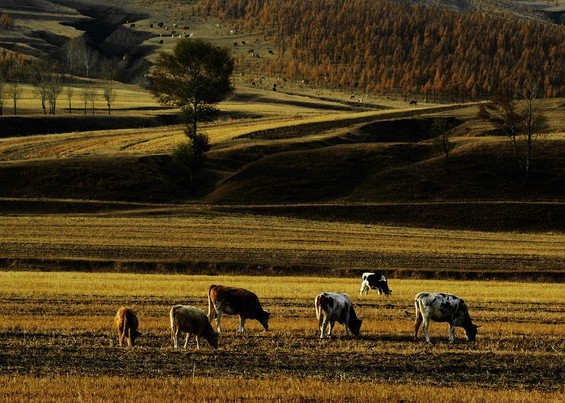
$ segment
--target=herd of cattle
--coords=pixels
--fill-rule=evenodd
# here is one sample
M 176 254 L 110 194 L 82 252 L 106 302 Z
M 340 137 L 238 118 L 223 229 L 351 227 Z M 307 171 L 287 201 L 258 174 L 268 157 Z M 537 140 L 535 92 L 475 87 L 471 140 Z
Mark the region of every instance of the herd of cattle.
M 239 315 L 240 321 L 238 332 L 243 332 L 246 319 L 258 320 L 267 332 L 270 313 L 263 309 L 256 294 L 245 289 L 212 284 L 208 291 L 208 315 L 200 309 L 191 306 L 175 305 L 170 310 L 170 328 L 174 347 L 178 348 L 181 332 L 186 333 L 184 348 L 186 349 L 190 337 L 195 336 L 198 350 L 201 338 L 214 348 L 218 348 L 219 335 L 222 331 L 221 324 L 222 315 Z M 423 324 L 426 342 L 431 342 L 428 330 L 430 321 L 445 322 L 449 324 L 449 342 L 455 342 L 455 327 L 464 327 L 468 340 L 475 341 L 478 326 L 473 324 L 465 303 L 462 299 L 452 294 L 421 292 L 416 295 L 414 300 L 416 312 L 414 337 L 416 341 L 419 327 Z M 315 297 L 315 309 L 320 331 L 320 338 L 331 337 L 335 322 L 345 325 L 346 335 L 350 332 L 359 337 L 362 320 L 357 317 L 353 304 L 347 294 L 335 292 L 323 292 Z M 119 338 L 119 345 L 123 346 L 125 340 L 130 347 L 134 345 L 137 337 L 141 334 L 138 330 L 139 322 L 135 313 L 131 308 L 123 307 L 116 312 L 115 323 Z M 381 273 L 363 273 L 360 294 L 365 296 L 369 290 L 376 290 L 379 294 L 392 295 L 386 277 Z M 211 325 L 215 319 L 216 332 Z

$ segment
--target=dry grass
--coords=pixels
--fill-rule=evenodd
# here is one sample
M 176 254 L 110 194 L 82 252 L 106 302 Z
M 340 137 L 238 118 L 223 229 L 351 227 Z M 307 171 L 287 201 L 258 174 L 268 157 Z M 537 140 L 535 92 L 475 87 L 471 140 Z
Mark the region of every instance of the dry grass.
M 282 217 L 239 214 L 229 211 L 219 212 L 196 206 L 156 207 L 152 210 L 126 211 L 121 213 L 72 215 L 23 215 L 5 216 L 1 221 L 0 257 L 24 259 L 29 258 L 156 262 L 213 262 L 220 263 L 239 262 L 252 265 L 277 266 L 312 266 L 345 269 L 385 267 L 389 270 L 415 267 L 451 270 L 512 271 L 530 270 L 532 264 L 540 264 L 536 268 L 541 274 L 546 270 L 560 271 L 565 258 L 564 233 L 526 234 L 522 233 L 443 230 L 322 221 Z
M 16 272 L 0 272 L 0 342 L 4 363 L 0 370 L 0 393 L 10 401 L 35 400 L 114 400 L 125 397 L 137 400 L 234 400 L 341 401 L 442 399 L 448 401 L 558 401 L 562 393 L 565 323 L 562 313 L 565 307 L 564 284 L 390 280 L 393 296 L 387 298 L 374 295 L 358 297 L 358 279 L 306 277 L 206 276 Z M 207 346 L 197 352 L 193 341 L 186 352 L 173 351 L 168 326 L 168 309 L 175 303 L 187 303 L 206 310 L 206 291 L 211 282 L 245 287 L 256 292 L 272 316 L 269 332 L 264 332 L 256 321 L 248 321 L 245 335 L 236 334 L 237 318 L 224 318 L 220 347 L 216 352 Z M 434 323 L 430 328 L 433 345 L 412 341 L 413 294 L 422 290 L 440 290 L 453 292 L 465 298 L 474 321 L 481 326 L 477 343 L 465 343 L 462 330 L 457 331 L 458 343 L 447 344 L 447 325 Z M 361 338 L 345 338 L 343 326 L 336 325 L 333 340 L 319 341 L 312 298 L 324 289 L 349 292 L 363 321 Z M 137 346 L 131 350 L 117 348 L 111 321 L 116 309 L 125 303 L 138 311 L 142 335 Z

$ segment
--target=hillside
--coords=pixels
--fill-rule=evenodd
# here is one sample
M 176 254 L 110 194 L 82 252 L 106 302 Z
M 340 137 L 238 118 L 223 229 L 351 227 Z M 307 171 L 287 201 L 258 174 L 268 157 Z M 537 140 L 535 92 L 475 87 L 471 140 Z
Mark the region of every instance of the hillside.
M 287 214 L 371 222 L 376 221 L 414 225 L 451 226 L 470 228 L 546 230 L 561 229 L 564 221 L 565 173 L 560 161 L 565 152 L 562 121 L 554 118 L 562 113 L 563 105 L 552 101 L 547 104 L 548 113 L 554 123 L 553 133 L 540 144 L 531 181 L 525 187 L 517 175 L 508 140 L 485 131 L 484 123 L 475 118 L 476 106 L 440 108 L 443 112 L 432 113 L 434 108 L 408 111 L 338 112 L 335 118 L 330 115 L 287 121 L 283 116 L 277 125 L 265 126 L 264 118 L 234 119 L 227 127 L 221 120 L 206 129 L 214 143 L 206 167 L 197 175 L 193 187 L 175 168 L 170 156 L 162 150 L 170 149 L 181 139 L 180 128 L 174 126 L 137 129 L 8 138 L 0 142 L 0 196 L 4 198 L 91 200 L 118 202 L 194 202 L 236 206 L 261 213 Z M 442 154 L 434 148 L 429 132 L 432 120 L 437 116 L 447 117 L 456 125 L 451 138 L 455 145 L 447 165 Z M 309 97 L 279 96 L 275 104 L 281 110 L 298 107 L 306 113 Z M 29 205 L 4 200 L 3 211 L 26 211 Z M 310 98 L 310 106 L 325 107 L 331 104 L 320 104 Z M 242 103 L 240 107 L 253 109 L 253 104 Z M 270 93 L 258 91 L 265 101 Z M 220 134 L 231 126 L 229 137 Z M 319 115 L 324 109 L 309 109 Z

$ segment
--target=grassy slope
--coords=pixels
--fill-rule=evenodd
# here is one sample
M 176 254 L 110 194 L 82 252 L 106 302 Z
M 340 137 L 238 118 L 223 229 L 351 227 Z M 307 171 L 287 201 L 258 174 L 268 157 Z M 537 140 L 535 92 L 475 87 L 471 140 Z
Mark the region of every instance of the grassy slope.
M 560 229 L 563 218 L 565 175 L 560 159 L 563 154 L 563 101 L 549 101 L 545 107 L 552 118 L 554 134 L 539 153 L 532 182 L 525 188 L 517 179 L 505 138 L 484 136 L 488 128 L 473 119 L 475 108 L 449 113 L 464 121 L 455 131 L 455 147 L 448 168 L 427 137 L 425 120 L 409 120 L 392 124 L 374 123 L 362 113 L 358 120 L 348 120 L 355 112 L 394 108 L 397 116 L 405 116 L 403 101 L 367 99 L 363 106 L 349 102 L 349 94 L 328 91 L 324 93 L 290 83 L 284 90 L 287 94 L 245 87 L 245 82 L 238 77 L 238 94 L 221 107 L 226 112 L 221 122 L 205 127 L 214 145 L 205 170 L 198 176 L 194 193 L 175 173 L 167 155 L 182 136 L 179 129 L 163 128 L 118 131 L 119 125 L 150 126 L 158 124 L 159 110 L 143 95 L 143 104 L 135 104 L 135 90 L 116 99 L 115 123 L 103 117 L 6 118 L 4 128 L 18 134 L 74 130 L 81 132 L 61 136 L 59 141 L 49 136 L 32 136 L 28 139 L 8 139 L 0 143 L 0 197 L 91 199 L 118 201 L 194 201 L 262 205 L 289 203 L 298 207 L 264 207 L 256 210 L 300 215 L 327 216 L 342 219 L 371 220 L 414 224 L 502 229 Z M 204 21 L 188 21 L 186 15 L 177 22 L 191 24 L 198 36 L 229 44 L 230 38 L 223 27 Z M 163 20 L 170 24 L 179 14 L 179 5 L 162 8 L 144 5 L 139 9 L 152 17 L 136 22 L 146 29 L 149 22 Z M 57 8 L 55 18 L 76 18 L 77 14 L 69 9 Z M 36 108 L 30 91 L 29 99 L 21 107 L 29 113 Z M 532 206 L 529 201 L 559 202 Z M 137 1 L 128 1 L 123 6 L 140 7 Z M 17 209 L 12 202 L 3 202 L 4 208 Z M 328 203 L 328 207 L 316 205 L 309 207 L 304 203 Z M 319 120 L 331 116 L 338 120 L 327 123 Z M 126 15 L 111 14 L 112 18 L 121 21 Z M 98 102 L 99 114 L 105 105 Z M 67 30 L 59 34 L 73 36 Z M 350 207 L 365 202 L 363 207 Z M 164 49 L 173 45 L 167 41 Z

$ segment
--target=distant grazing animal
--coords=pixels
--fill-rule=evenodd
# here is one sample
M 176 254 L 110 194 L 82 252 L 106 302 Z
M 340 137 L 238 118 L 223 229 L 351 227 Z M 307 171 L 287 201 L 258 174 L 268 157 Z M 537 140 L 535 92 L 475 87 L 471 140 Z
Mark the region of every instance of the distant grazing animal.
M 136 24 L 135 26 L 135 23 L 131 23 L 133 24 L 130 24 L 130 28 L 135 28 Z
M 315 303 L 316 315 L 319 323 L 320 333 L 320 338 L 324 339 L 326 328 L 329 321 L 329 328 L 326 336 L 331 337 L 333 328 L 336 321 L 345 325 L 347 337 L 350 329 L 355 336 L 359 336 L 359 333 L 362 321 L 357 317 L 350 299 L 348 295 L 335 292 L 324 292 L 315 297 Z
M 162 40 L 163 39 L 159 40 L 159 44 L 163 44 L 165 42 Z
M 388 285 L 388 281 L 383 273 L 366 272 L 362 274 L 362 279 L 360 291 L 360 295 L 367 295 L 370 289 L 378 291 L 379 295 L 382 295 L 383 293 L 388 296 L 392 294 L 392 290 L 389 289 Z
M 411 100 L 409 103 L 409 105 L 417 106 L 417 101 L 415 100 Z
M 428 331 L 430 320 L 449 323 L 449 339 L 452 344 L 455 340 L 455 326 L 464 328 L 469 341 L 475 341 L 477 333 L 477 326 L 473 324 L 466 305 L 462 299 L 451 294 L 420 292 L 415 297 L 416 318 L 414 338 L 416 341 L 419 327 L 423 322 L 423 327 L 426 341 L 430 343 L 430 337 Z
M 174 348 L 178 348 L 180 332 L 187 332 L 184 349 L 187 348 L 189 338 L 192 334 L 196 337 L 197 349 L 200 349 L 200 338 L 203 337 L 213 349 L 218 349 L 218 333 L 215 332 L 210 324 L 206 315 L 202 310 L 191 306 L 175 305 L 170 310 L 170 316 L 171 336 L 174 344 Z
M 215 318 L 218 333 L 221 333 L 221 314 L 234 315 L 239 315 L 240 321 L 239 332 L 244 332 L 245 319 L 253 319 L 258 320 L 266 331 L 268 331 L 268 322 L 271 314 L 263 309 L 256 294 L 243 288 L 228 287 L 220 285 L 211 285 L 208 292 L 208 316 L 210 323 Z
M 122 348 L 124 339 L 126 339 L 128 346 L 130 347 L 134 346 L 136 338 L 142 333 L 138 331 L 139 322 L 135 312 L 131 309 L 127 307 L 121 307 L 117 312 L 115 316 L 115 326 L 118 332 L 119 340 L 119 344 Z

